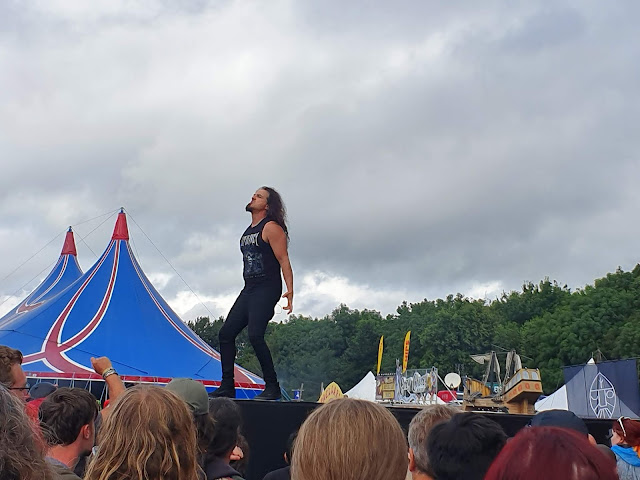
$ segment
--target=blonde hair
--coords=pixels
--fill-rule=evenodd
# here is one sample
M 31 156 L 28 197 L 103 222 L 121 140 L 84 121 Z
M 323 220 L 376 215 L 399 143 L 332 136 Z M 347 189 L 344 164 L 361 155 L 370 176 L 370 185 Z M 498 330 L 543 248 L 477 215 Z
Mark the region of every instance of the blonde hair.
M 0 386 L 0 475 L 3 480 L 50 480 L 54 477 L 44 459 L 42 446 L 36 439 L 34 433 L 34 427 L 24 411 L 24 404 L 4 387 Z
M 407 473 L 408 460 L 406 439 L 398 422 L 386 408 L 369 401 L 345 398 L 332 401 L 316 409 L 306 420 L 300 428 L 293 450 L 292 467 L 292 478 L 300 480 L 403 480 Z
M 106 419 L 101 429 L 98 453 L 89 466 L 84 479 L 92 480 L 197 480 L 196 433 L 191 414 L 184 402 L 173 393 L 160 387 L 152 386 L 137 386 L 129 389 L 118 398 L 111 413 Z

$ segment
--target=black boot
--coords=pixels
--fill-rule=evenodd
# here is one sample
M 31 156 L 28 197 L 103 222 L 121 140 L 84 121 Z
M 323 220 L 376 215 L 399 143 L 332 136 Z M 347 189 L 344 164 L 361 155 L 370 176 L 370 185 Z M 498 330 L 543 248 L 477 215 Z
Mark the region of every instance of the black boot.
M 215 398 L 223 397 L 230 398 L 236 398 L 236 394 L 235 387 L 233 382 L 228 382 L 222 381 L 220 387 L 213 392 L 209 394 L 210 397 Z
M 280 387 L 278 381 L 273 383 L 269 383 L 265 384 L 265 387 L 262 393 L 253 398 L 256 400 L 264 400 L 275 401 L 281 399 L 281 392 Z

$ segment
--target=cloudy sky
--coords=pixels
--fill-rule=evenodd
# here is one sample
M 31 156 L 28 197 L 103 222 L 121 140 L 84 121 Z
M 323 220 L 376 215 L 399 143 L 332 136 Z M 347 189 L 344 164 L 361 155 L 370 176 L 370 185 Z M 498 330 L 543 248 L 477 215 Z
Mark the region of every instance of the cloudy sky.
M 321 317 L 340 304 L 392 313 L 403 300 L 415 302 L 456 293 L 487 299 L 547 276 L 576 289 L 619 267 L 630 270 L 640 259 L 638 210 L 640 206 L 640 136 L 636 133 L 640 111 L 640 36 L 637 26 L 640 3 L 594 1 L 354 1 L 312 0 L 228 1 L 8 0 L 0 2 L 0 298 L 0 314 L 8 310 L 44 277 L 60 252 L 66 226 L 74 225 L 80 265 L 87 270 L 107 246 L 119 206 L 127 209 L 133 246 L 148 276 L 185 321 L 201 314 L 225 315 L 242 285 L 238 238 L 250 220 L 244 208 L 256 188 L 266 183 L 280 190 L 288 206 L 291 236 L 290 253 L 296 281 L 295 312 Z

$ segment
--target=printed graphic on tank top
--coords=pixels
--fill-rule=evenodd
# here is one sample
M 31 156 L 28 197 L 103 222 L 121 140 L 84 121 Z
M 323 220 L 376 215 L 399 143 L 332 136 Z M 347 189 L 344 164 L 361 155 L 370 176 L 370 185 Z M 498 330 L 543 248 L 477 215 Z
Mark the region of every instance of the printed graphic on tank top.
M 270 245 L 262 239 L 262 234 L 264 227 L 270 220 L 266 218 L 253 227 L 249 226 L 245 231 L 240 240 L 240 248 L 243 255 L 243 276 L 245 280 L 254 281 L 259 281 L 265 279 L 280 279 L 280 265 L 276 258 Z

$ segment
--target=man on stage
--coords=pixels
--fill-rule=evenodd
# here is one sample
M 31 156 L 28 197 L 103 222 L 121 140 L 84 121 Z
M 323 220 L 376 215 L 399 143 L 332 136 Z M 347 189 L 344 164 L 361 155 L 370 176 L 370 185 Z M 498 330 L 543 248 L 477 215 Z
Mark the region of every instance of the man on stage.
M 281 396 L 280 388 L 269 349 L 264 339 L 267 325 L 274 315 L 274 308 L 282 294 L 281 271 L 285 281 L 286 291 L 281 297 L 287 299 L 287 306 L 283 309 L 290 314 L 293 309 L 293 274 L 288 255 L 288 232 L 286 222 L 286 210 L 278 192 L 269 187 L 262 187 L 256 191 L 246 208 L 253 220 L 240 239 L 240 247 L 243 257 L 243 274 L 245 285 L 230 311 L 219 333 L 219 338 L 222 368 L 222 380 L 220 386 L 211 396 L 235 398 L 234 367 L 236 353 L 235 338 L 247 326 L 249 339 L 260 363 L 266 388 L 255 399 L 268 400 L 278 400 Z

